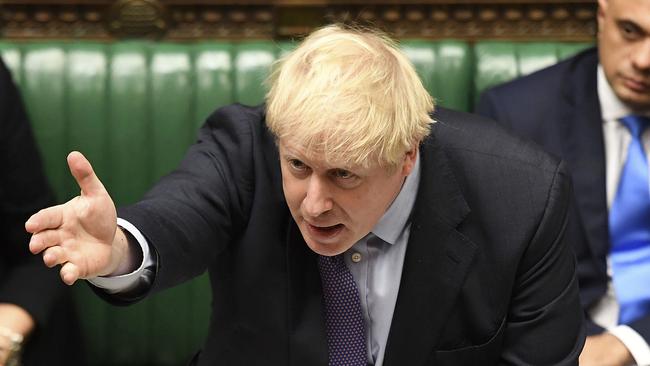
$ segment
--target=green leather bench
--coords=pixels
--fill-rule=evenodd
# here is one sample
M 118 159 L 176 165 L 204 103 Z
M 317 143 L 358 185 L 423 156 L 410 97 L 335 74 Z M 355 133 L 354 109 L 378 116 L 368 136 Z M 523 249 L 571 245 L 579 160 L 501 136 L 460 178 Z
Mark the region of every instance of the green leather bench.
M 73 149 L 83 151 L 91 161 L 118 205 L 130 203 L 138 199 L 157 178 L 171 170 L 179 161 L 185 149 L 193 140 L 195 132 L 206 116 L 218 106 L 234 102 L 257 104 L 263 100 L 264 92 L 262 82 L 270 65 L 277 57 L 291 48 L 293 44 L 262 41 L 240 42 L 212 42 L 184 44 L 137 42 L 89 43 L 52 41 L 23 43 L 0 41 L 0 51 L 21 89 L 35 130 L 48 175 L 60 201 L 66 201 L 79 192 L 68 172 L 64 157 Z M 89 365 L 143 365 L 172 366 L 185 364 L 206 335 L 211 297 L 206 275 L 130 307 L 113 307 L 100 300 L 83 283 L 74 286 L 84 329 Z M 426 87 L 441 106 L 470 111 L 479 94 L 484 88 L 551 64 L 587 46 L 586 44 L 484 42 L 473 44 L 460 41 L 414 41 L 402 41 L 403 49 L 416 66 Z

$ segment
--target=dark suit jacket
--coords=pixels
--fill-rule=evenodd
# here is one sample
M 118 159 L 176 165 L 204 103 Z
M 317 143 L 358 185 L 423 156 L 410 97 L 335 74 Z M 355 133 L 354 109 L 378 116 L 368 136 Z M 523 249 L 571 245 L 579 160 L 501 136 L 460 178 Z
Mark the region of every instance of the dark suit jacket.
M 488 365 L 492 364 L 561 365 L 576 364 L 584 339 L 573 255 L 563 239 L 570 186 L 562 164 L 526 143 L 503 132 L 491 120 L 441 109 L 433 116 L 439 121 L 421 147 L 421 183 L 411 218 L 412 223 L 399 293 L 388 340 L 384 365 Z M 321 287 L 315 254 L 309 250 L 291 217 L 283 196 L 278 153 L 272 136 L 264 126 L 264 107 L 252 108 L 236 105 L 217 110 L 200 130 L 198 142 L 191 147 L 180 167 L 162 180 L 138 204 L 119 210 L 119 215 L 137 226 L 159 254 L 158 267 L 151 292 L 156 292 L 209 270 L 213 292 L 213 312 L 208 336 L 198 365 L 327 365 L 327 349 L 321 307 Z
M 25 342 L 23 361 L 24 366 L 56 365 L 81 365 L 81 343 L 70 292 L 59 278 L 58 271 L 46 268 L 43 264 L 41 258 L 30 253 L 28 247 L 30 237 L 24 228 L 25 221 L 39 209 L 53 204 L 54 199 L 43 173 L 41 162 L 21 99 L 6 67 L 0 59 L 0 166 L 4 167 L 0 175 L 0 303 L 10 303 L 18 305 L 29 312 L 36 322 L 36 330 Z
M 608 281 L 606 260 L 610 247 L 608 225 L 608 212 L 606 200 L 606 180 L 604 147 L 601 112 L 597 92 L 597 73 L 598 57 L 596 49 L 591 49 L 551 67 L 487 91 L 482 97 L 477 109 L 478 113 L 494 118 L 520 135 L 534 140 L 548 151 L 566 161 L 574 186 L 574 194 L 572 198 L 576 203 L 571 213 L 567 230 L 567 238 L 574 248 L 578 261 L 578 274 L 582 305 L 585 311 L 595 304 L 605 293 Z M 650 343 L 650 315 L 630 324 Z M 587 328 L 589 335 L 604 331 L 588 319 Z

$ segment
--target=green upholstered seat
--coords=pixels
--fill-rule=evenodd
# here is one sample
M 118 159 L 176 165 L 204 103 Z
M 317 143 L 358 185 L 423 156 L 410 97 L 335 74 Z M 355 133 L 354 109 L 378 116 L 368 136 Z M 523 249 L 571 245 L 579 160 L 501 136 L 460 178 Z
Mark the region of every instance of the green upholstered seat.
M 47 173 L 60 201 L 65 201 L 77 194 L 78 190 L 68 172 L 65 157 L 70 150 L 80 150 L 89 158 L 118 205 L 133 203 L 160 177 L 175 167 L 206 116 L 218 106 L 236 102 L 258 104 L 263 100 L 265 89 L 262 83 L 275 59 L 292 48 L 293 44 L 262 41 L 240 42 L 207 42 L 187 44 L 136 42 L 97 43 L 52 41 L 21 43 L 0 41 L 0 52 L 11 69 L 22 91 L 45 162 Z M 100 300 L 82 282 L 74 285 L 82 320 L 89 357 L 87 365 L 142 365 L 173 366 L 185 364 L 206 336 L 211 296 L 206 275 L 130 307 L 113 307 Z M 552 63 L 585 46 L 581 44 L 520 44 L 500 42 L 485 42 L 474 45 L 460 41 L 438 41 L 404 40 L 402 46 L 420 74 L 425 86 L 441 105 L 466 111 L 470 111 L 479 92 L 486 87 Z
M 484 41 L 475 45 L 474 49 L 475 55 L 473 89 L 474 101 L 478 100 L 479 94 L 487 88 L 551 65 L 590 46 L 586 43 L 553 43 L 549 42 L 527 43 L 520 43 L 497 41 Z

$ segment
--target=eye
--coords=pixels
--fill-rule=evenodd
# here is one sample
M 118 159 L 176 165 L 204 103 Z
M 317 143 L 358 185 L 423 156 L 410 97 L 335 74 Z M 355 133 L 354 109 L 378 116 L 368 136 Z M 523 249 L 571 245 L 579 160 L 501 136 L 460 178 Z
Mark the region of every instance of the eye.
M 356 177 L 357 176 L 349 171 L 342 169 L 336 169 L 332 171 L 332 174 L 335 178 L 344 180 L 348 180 Z
M 344 189 L 349 189 L 357 187 L 362 181 L 360 177 L 350 171 L 343 169 L 332 169 L 329 173 L 336 185 Z
M 288 166 L 288 170 L 296 177 L 305 177 L 310 174 L 311 168 L 300 160 L 293 158 L 287 158 L 286 161 Z
M 630 40 L 634 40 L 638 39 L 642 37 L 643 33 L 640 27 L 636 24 L 632 22 L 628 21 L 621 21 L 617 24 L 623 38 Z
M 297 159 L 288 159 L 288 163 L 292 170 L 299 172 L 301 172 L 306 171 L 308 167 L 301 161 Z

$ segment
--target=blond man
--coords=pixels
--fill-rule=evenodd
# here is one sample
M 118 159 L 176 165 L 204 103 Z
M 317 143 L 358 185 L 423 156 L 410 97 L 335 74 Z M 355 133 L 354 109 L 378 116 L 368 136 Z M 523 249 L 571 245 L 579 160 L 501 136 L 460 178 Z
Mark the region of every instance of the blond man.
M 561 164 L 527 144 L 504 133 L 491 122 L 470 115 L 436 109 L 408 60 L 388 38 L 372 31 L 329 26 L 312 33 L 296 49 L 281 60 L 270 78 L 266 105 L 253 108 L 235 105 L 216 110 L 208 119 L 178 169 L 155 185 L 140 203 L 117 210 L 86 159 L 75 151 L 68 156 L 69 166 L 83 193 L 66 204 L 35 213 L 25 225 L 32 234 L 30 251 L 42 254 L 46 266 L 61 265 L 61 276 L 65 284 L 88 278 L 111 302 L 133 302 L 209 270 L 213 292 L 212 320 L 205 348 L 192 361 L 198 365 L 379 365 L 575 364 L 584 340 L 573 257 L 562 239 L 570 187 Z

